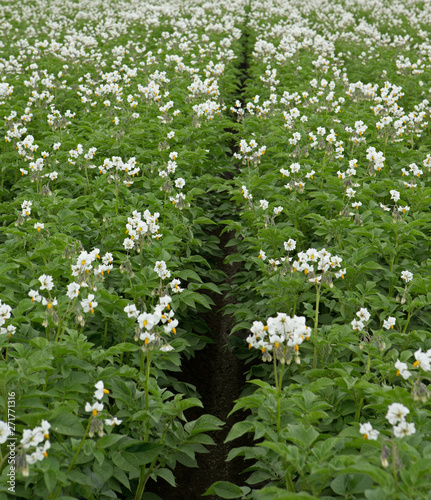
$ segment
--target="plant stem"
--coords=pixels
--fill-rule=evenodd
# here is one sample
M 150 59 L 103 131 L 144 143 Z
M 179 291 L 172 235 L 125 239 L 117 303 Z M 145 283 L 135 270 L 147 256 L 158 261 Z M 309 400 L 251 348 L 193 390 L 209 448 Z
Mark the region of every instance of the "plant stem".
M 150 477 L 151 473 L 155 470 L 160 467 L 160 463 L 154 470 L 154 467 L 158 457 L 156 457 L 150 465 L 146 474 L 145 473 L 145 467 L 143 466 L 141 470 L 138 487 L 135 496 L 135 500 L 141 500 L 147 482 Z
M 364 398 L 361 398 L 358 405 L 357 406 L 355 414 L 355 422 L 359 422 L 360 414 L 364 402 Z M 365 373 L 367 374 L 370 372 L 371 358 L 371 354 L 370 350 L 369 350 Z
M 295 488 L 293 483 L 292 480 L 290 472 L 287 469 L 286 471 L 285 477 L 286 481 L 286 487 L 287 491 L 294 492 L 295 492 Z
M 408 314 L 406 322 L 403 329 L 403 334 L 406 333 L 407 328 L 409 324 L 412 314 L 410 310 L 408 313 Z
M 149 387 L 150 367 L 150 355 L 151 351 L 148 347 L 147 354 L 146 374 L 145 383 L 145 406 L 147 412 L 149 409 Z
M 149 387 L 150 367 L 150 361 L 151 359 L 150 354 L 151 352 L 149 347 L 148 346 L 147 355 L 146 365 L 145 388 L 145 408 L 148 413 L 149 409 Z M 149 418 L 147 418 L 147 422 L 145 431 L 144 442 L 148 442 L 149 433 L 150 429 L 150 425 Z M 142 363 L 141 361 L 141 371 L 143 368 Z M 142 361 L 142 357 L 141 360 Z
M 273 357 L 274 371 L 275 383 L 276 389 L 278 392 L 278 379 L 277 370 L 276 357 L 275 354 Z
M 87 163 L 85 165 L 85 171 L 87 183 L 88 190 L 90 193 L 90 186 L 88 174 L 88 167 Z M 87 194 L 87 192 L 85 189 L 85 194 Z
M 397 469 L 396 466 L 396 449 L 393 437 L 393 435 L 391 439 L 392 445 L 392 471 L 394 480 L 395 488 L 398 491 Z
M 321 285 L 320 285 L 316 287 L 316 305 L 315 312 L 314 333 L 313 337 L 314 343 L 314 350 L 313 365 L 313 369 L 316 368 L 317 362 L 317 343 L 316 345 L 317 337 L 318 323 L 319 309 L 320 295 L 320 291 Z
M 105 346 L 107 338 L 108 322 L 109 321 L 105 321 L 105 327 L 103 341 L 103 348 L 105 348 Z
M 278 383 L 277 398 L 277 432 L 280 432 L 281 428 L 281 399 L 282 381 L 284 368 L 284 364 L 282 366 Z

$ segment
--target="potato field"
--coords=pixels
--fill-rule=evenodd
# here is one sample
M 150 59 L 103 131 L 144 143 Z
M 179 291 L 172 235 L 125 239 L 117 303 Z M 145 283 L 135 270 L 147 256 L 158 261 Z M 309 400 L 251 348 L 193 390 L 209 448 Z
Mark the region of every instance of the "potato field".
M 1 0 L 0 5 L 0 500 L 195 500 L 201 498 L 259 500 L 430 500 L 431 470 L 431 2 L 413 0 Z

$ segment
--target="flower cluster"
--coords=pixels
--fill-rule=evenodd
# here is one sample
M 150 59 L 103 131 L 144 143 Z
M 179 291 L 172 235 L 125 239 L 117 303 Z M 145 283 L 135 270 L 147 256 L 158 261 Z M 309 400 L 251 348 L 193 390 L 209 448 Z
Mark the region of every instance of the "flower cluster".
M 254 321 L 251 330 L 252 334 L 246 340 L 250 348 L 254 347 L 262 351 L 264 361 L 271 361 L 272 357 L 268 352 L 272 351 L 274 356 L 282 363 L 290 363 L 292 359 L 292 352 L 295 356 L 295 360 L 299 365 L 299 347 L 305 340 L 309 340 L 311 333 L 311 329 L 305 325 L 306 318 L 302 316 L 300 317 L 295 316 L 292 318 L 284 313 L 278 313 L 276 317 L 269 317 L 266 325 L 259 321 Z
M 302 178 L 301 165 L 298 163 L 294 163 L 290 165 L 290 169 L 281 168 L 280 171 L 283 177 L 291 177 L 290 181 L 284 186 L 287 189 L 291 190 L 295 189 L 299 192 L 304 191 L 305 183 Z M 305 177 L 312 180 L 316 171 L 312 170 L 306 173 L 305 172 Z
M 343 278 L 346 273 L 346 268 L 341 269 L 341 265 L 342 259 L 335 255 L 333 255 L 325 249 L 318 250 L 311 248 L 304 252 L 298 252 L 297 256 L 298 260 L 294 261 L 291 266 L 293 271 L 304 272 L 308 279 L 308 281 L 316 284 L 321 283 L 325 283 L 332 287 L 332 274 L 334 274 L 335 278 Z
M 54 288 L 54 284 L 52 276 L 43 274 L 38 279 L 40 283 L 39 291 L 47 290 L 48 296 L 41 295 L 38 290 L 31 289 L 28 294 L 32 302 L 41 302 L 46 308 L 46 316 L 43 325 L 46 327 L 48 324 L 48 319 L 51 315 L 56 324 L 58 320 L 57 314 L 53 308 L 58 305 L 57 298 L 52 295 L 51 292 Z
M 77 258 L 76 264 L 71 266 L 72 276 L 76 277 L 78 283 L 82 286 L 89 286 L 89 279 L 93 277 L 97 277 L 102 280 L 105 272 L 109 274 L 113 267 L 113 263 L 112 265 L 113 258 L 112 254 L 108 252 L 102 257 L 99 256 L 100 251 L 98 248 L 94 248 L 90 253 L 84 250 L 81 251 Z M 98 262 L 98 260 L 101 260 L 101 264 L 94 266 L 93 264 Z
M 15 325 L 10 324 L 5 327 L 4 326 L 7 320 L 11 318 L 11 315 L 12 309 L 8 304 L 2 303 L 1 298 L 0 300 L 0 334 L 7 334 L 9 338 L 10 337 L 15 333 L 16 329 Z
M 117 180 L 119 175 L 123 175 L 123 184 L 130 188 L 134 181 L 132 180 L 140 171 L 140 167 L 136 165 L 136 161 L 135 157 L 130 158 L 127 162 L 124 162 L 121 157 L 114 156 L 112 159 L 106 158 L 102 166 L 97 167 L 93 165 L 88 165 L 92 168 L 98 168 L 100 174 L 106 174 L 115 168 L 115 174 L 109 174 L 108 181 Z
M 234 157 L 243 161 L 244 165 L 245 163 L 250 162 L 257 165 L 260 161 L 261 156 L 265 154 L 266 150 L 266 146 L 261 146 L 263 147 L 258 148 L 257 142 L 253 139 L 248 143 L 244 139 L 240 141 L 239 153 L 234 153 Z
M 366 308 L 361 308 L 356 314 L 357 318 L 353 319 L 351 322 L 352 330 L 362 332 L 361 341 L 368 342 L 372 339 L 368 331 L 368 326 L 367 324 L 370 320 L 371 316 L 369 312 Z M 396 317 L 389 316 L 388 318 L 384 320 L 381 327 L 387 330 L 394 329 L 396 322 Z M 383 338 L 379 334 L 375 338 L 378 347 L 382 350 L 387 346 Z M 360 348 L 362 348 L 362 344 L 360 344 Z
M 386 418 L 393 427 L 392 429 L 394 437 L 401 438 L 406 436 L 413 435 L 416 431 L 414 423 L 410 423 L 406 421 L 406 417 L 410 412 L 408 408 L 399 403 L 392 403 L 388 408 Z M 373 440 L 377 440 L 380 433 L 378 430 L 373 429 L 372 425 L 368 422 L 360 425 L 359 432 L 363 435 L 364 439 Z
M 24 429 L 21 441 L 20 442 L 25 454 L 25 463 L 31 465 L 39 461 L 41 461 L 48 456 L 48 451 L 51 446 L 49 439 L 49 430 L 51 425 L 47 420 L 42 420 L 41 425 L 36 427 L 33 429 Z M 26 467 L 24 469 L 24 475 L 28 475 L 28 471 Z M 28 452 L 33 449 L 32 453 Z M 42 442 L 44 446 L 40 446 Z
M 96 389 L 94 393 L 94 397 L 96 401 L 91 405 L 88 401 L 85 406 L 85 411 L 92 414 L 93 417 L 90 424 L 88 437 L 92 438 L 96 432 L 101 438 L 104 434 L 103 424 L 102 421 L 96 418 L 100 412 L 102 412 L 104 408 L 104 404 L 101 402 L 105 395 L 109 394 L 110 391 L 104 387 L 103 381 L 98 381 L 95 385 Z M 106 425 L 111 426 L 120 425 L 122 421 L 115 417 L 110 416 L 110 418 L 106 418 L 104 421 Z
M 135 318 L 137 322 L 135 341 L 139 340 L 143 341 L 142 349 L 158 349 L 165 352 L 173 350 L 173 347 L 162 338 L 162 334 L 176 334 L 176 328 L 178 325 L 178 321 L 174 316 L 174 312 L 171 308 L 170 304 L 173 299 L 168 295 L 164 295 L 159 298 L 159 302 L 154 308 L 152 313 L 146 312 L 140 313 L 134 304 L 129 305 L 124 308 L 124 312 L 126 312 L 129 318 Z M 173 286 L 175 289 L 176 282 Z
M 132 212 L 132 217 L 128 217 L 128 222 L 126 225 L 126 233 L 130 236 L 124 239 L 123 244 L 125 249 L 129 250 L 135 247 L 135 241 L 139 242 L 135 249 L 139 252 L 141 251 L 141 246 L 146 238 L 148 244 L 151 238 L 160 239 L 163 235 L 159 233 L 158 217 L 161 215 L 156 211 L 153 216 L 147 209 L 142 214 L 136 210 Z
M 388 407 L 388 411 L 386 415 L 386 418 L 393 427 L 394 436 L 398 438 L 411 435 L 416 432 L 414 423 L 410 423 L 406 421 L 406 416 L 410 413 L 409 409 L 403 405 L 399 403 L 393 403 Z

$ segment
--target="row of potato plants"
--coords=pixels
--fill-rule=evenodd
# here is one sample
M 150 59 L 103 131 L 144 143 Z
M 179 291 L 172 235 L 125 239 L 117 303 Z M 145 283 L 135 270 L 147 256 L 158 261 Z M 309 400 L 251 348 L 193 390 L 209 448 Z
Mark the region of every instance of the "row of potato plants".
M 236 236 L 230 243 L 236 249 L 226 260 L 242 267 L 233 280 L 236 302 L 225 309 L 237 319 L 231 336 L 240 356 L 249 364 L 249 386 L 232 411 L 247 410 L 249 415 L 231 429 L 227 441 L 252 434 L 255 445 L 233 448 L 228 459 L 240 456 L 251 461 L 243 484 L 217 483 L 207 491 L 225 498 L 286 499 L 293 498 L 417 499 L 429 496 L 431 437 L 429 395 L 431 300 L 429 197 L 431 193 L 430 174 L 430 58 L 429 5 L 413 1 L 403 8 L 396 2 L 383 5 L 365 2 L 276 2 L 250 3 L 247 13 L 246 35 L 249 67 L 243 99 L 230 108 L 237 121 L 238 151 L 235 156 L 240 174 L 223 187 L 237 204 L 240 220 L 233 217 L 223 222 Z M 248 350 L 236 333 L 246 330 Z
M 149 479 L 175 484 L 175 464 L 196 467 L 196 453 L 203 453 L 215 442 L 207 433 L 221 428 L 222 421 L 207 413 L 190 422 L 186 410 L 203 406 L 195 387 L 178 376 L 182 360 L 194 357 L 210 340 L 203 316 L 214 304 L 208 293 L 220 294 L 223 275 L 213 263 L 220 255 L 217 236 L 211 233 L 219 208 L 206 193 L 223 183 L 220 176 L 235 169 L 225 158 L 232 132 L 225 108 L 234 103 L 242 45 L 240 25 L 244 16 L 230 5 L 196 10 L 195 2 L 149 4 L 145 2 L 64 3 L 43 1 L 35 4 L 9 2 L 0 7 L 1 30 L 0 59 L 1 164 L 0 207 L 0 344 L 1 354 L 0 497 L 67 499 L 145 498 Z

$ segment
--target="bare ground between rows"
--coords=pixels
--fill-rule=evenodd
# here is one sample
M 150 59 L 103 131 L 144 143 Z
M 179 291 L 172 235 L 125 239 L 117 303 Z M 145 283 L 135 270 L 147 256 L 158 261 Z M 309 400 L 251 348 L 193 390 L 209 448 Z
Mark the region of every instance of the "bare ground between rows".
M 228 417 L 245 383 L 244 364 L 235 354 L 232 347 L 229 347 L 229 337 L 233 324 L 233 317 L 223 314 L 223 307 L 234 302 L 234 298 L 209 292 L 208 294 L 215 303 L 212 311 L 203 315 L 209 330 L 208 336 L 214 341 L 197 353 L 195 358 L 183 361 L 181 373 L 178 373 L 178 379 L 194 384 L 202 397 L 203 409 L 190 409 L 187 415 L 190 420 L 197 418 L 204 413 L 213 415 L 226 423 L 221 431 L 210 433 L 216 444 L 209 448 L 209 453 L 197 455 L 198 468 L 189 468 L 179 464 L 174 471 L 177 483 L 175 488 L 161 482 L 148 484 L 148 490 L 157 494 L 164 500 L 189 500 L 198 499 L 215 481 L 230 481 L 240 485 L 244 484 L 241 472 L 246 468 L 243 458 L 239 458 L 226 462 L 227 455 L 232 448 L 232 443 L 223 443 L 234 423 L 244 419 L 244 414 L 237 412 Z M 220 236 L 221 229 L 212 233 L 220 239 L 220 246 L 224 256 L 216 259 L 215 266 L 226 274 L 228 284 L 237 272 L 238 264 L 230 265 L 224 264 L 224 258 L 234 250 L 224 245 L 234 236 L 226 232 Z M 241 442 L 235 440 L 234 447 L 252 445 L 245 437 Z M 215 499 L 219 497 L 211 496 L 204 498 Z

